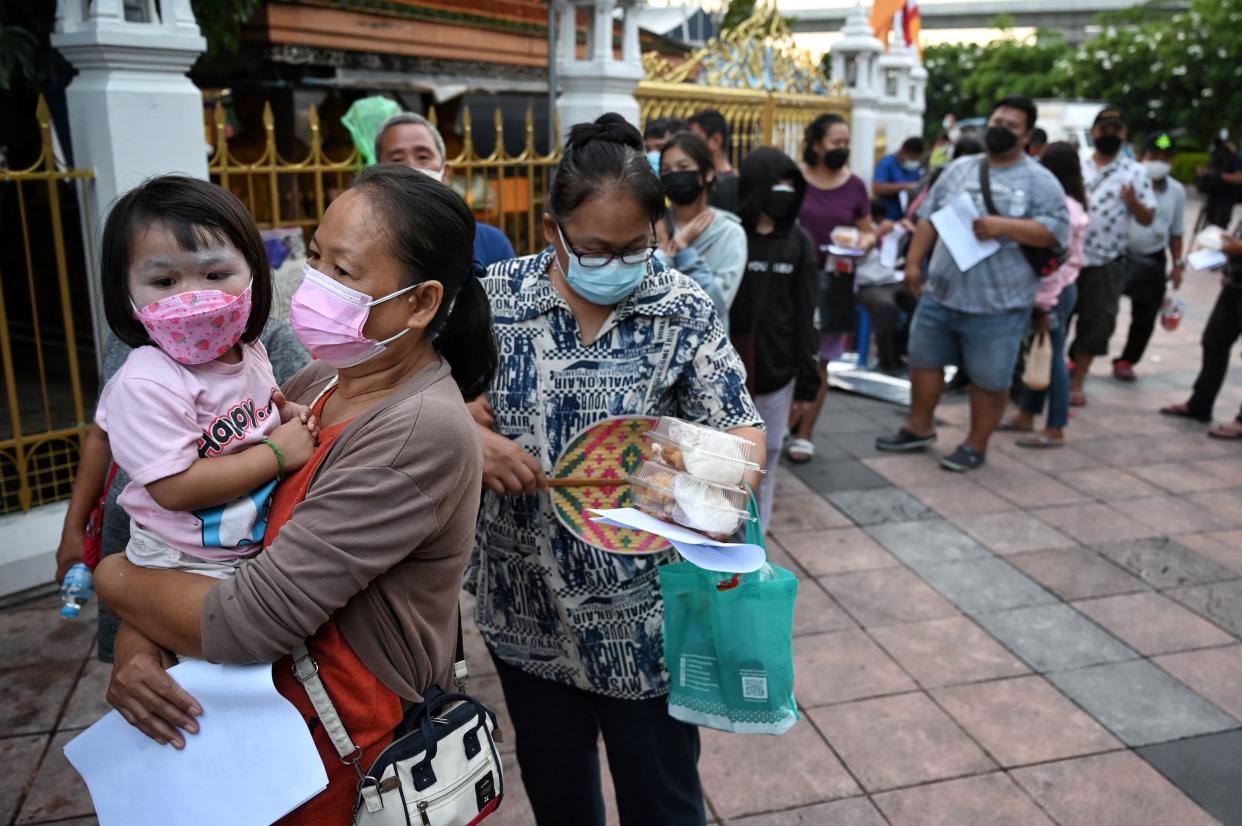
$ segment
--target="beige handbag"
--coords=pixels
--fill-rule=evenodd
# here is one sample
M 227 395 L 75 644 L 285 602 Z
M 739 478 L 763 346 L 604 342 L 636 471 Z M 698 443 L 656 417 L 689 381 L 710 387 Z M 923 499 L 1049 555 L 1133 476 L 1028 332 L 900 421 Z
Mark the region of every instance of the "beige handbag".
M 1050 384 L 1052 365 L 1052 348 L 1049 334 L 1045 331 L 1035 333 L 1027 355 L 1022 381 L 1029 389 L 1037 391 L 1045 390 Z

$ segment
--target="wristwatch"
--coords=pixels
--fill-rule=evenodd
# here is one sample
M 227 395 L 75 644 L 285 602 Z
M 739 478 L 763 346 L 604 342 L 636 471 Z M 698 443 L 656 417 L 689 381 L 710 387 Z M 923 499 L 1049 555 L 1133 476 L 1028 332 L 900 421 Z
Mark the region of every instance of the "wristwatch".
M 1174 261 L 1172 265 L 1174 269 L 1184 269 L 1187 265 L 1186 259 L 1182 258 Z

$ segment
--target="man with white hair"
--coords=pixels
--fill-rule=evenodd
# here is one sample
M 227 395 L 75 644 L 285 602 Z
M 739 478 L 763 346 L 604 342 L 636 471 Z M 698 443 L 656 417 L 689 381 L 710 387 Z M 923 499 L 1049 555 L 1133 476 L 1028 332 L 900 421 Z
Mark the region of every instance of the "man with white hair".
M 375 136 L 375 157 L 379 163 L 397 163 L 416 169 L 446 184 L 451 180 L 451 172 L 446 161 L 445 142 L 437 129 L 426 117 L 410 112 L 402 112 L 388 119 Z M 477 221 L 475 240 L 475 258 L 484 266 L 516 257 L 513 247 L 500 228 Z

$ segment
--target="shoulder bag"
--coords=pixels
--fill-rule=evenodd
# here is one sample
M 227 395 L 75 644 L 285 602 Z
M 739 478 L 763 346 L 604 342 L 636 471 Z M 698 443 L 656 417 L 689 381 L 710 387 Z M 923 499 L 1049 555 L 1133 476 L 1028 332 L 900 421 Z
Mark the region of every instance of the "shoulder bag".
M 83 561 L 92 572 L 102 560 L 102 529 L 105 509 L 109 493 L 120 466 L 113 462 L 110 467 L 101 495 L 89 514 L 84 531 L 83 550 Z
M 502 764 L 493 737 L 497 725 L 494 713 L 479 701 L 462 692 L 468 679 L 460 614 L 453 676 L 457 692 L 449 693 L 434 685 L 426 692 L 423 702 L 408 710 L 395 732 L 394 741 L 380 754 L 364 774 L 360 761 L 362 751 L 351 740 L 318 674 L 318 665 L 302 643 L 293 650 L 293 673 L 303 685 L 342 762 L 353 766 L 360 777 L 352 822 L 356 826 L 473 826 L 495 812 L 503 796 Z
M 1025 245 L 1019 245 L 1023 254 L 1036 276 L 1040 278 L 1046 277 L 1059 269 L 1066 255 L 1065 250 L 1057 244 L 1049 247 L 1036 247 Z M 994 203 L 990 187 L 989 165 L 985 157 L 980 163 L 980 183 L 981 193 L 989 215 L 1001 215 Z

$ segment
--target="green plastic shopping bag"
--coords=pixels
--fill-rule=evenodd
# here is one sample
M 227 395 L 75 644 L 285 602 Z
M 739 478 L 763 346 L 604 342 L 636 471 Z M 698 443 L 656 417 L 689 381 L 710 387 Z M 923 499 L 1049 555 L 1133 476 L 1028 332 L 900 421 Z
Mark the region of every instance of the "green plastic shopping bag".
M 684 722 L 736 733 L 783 734 L 799 719 L 794 693 L 793 636 L 794 610 L 798 583 L 794 573 L 769 563 L 754 573 L 734 576 L 703 570 L 687 562 L 670 564 L 659 570 L 665 610 L 664 645 L 670 676 L 669 709 L 671 716 Z M 748 525 L 747 542 L 762 544 L 761 533 L 756 543 Z
M 375 140 L 380 129 L 387 120 L 402 111 L 400 105 L 390 99 L 379 96 L 373 96 L 356 100 L 350 107 L 341 121 L 350 133 L 355 146 L 367 166 L 375 164 L 378 160 L 375 156 Z

